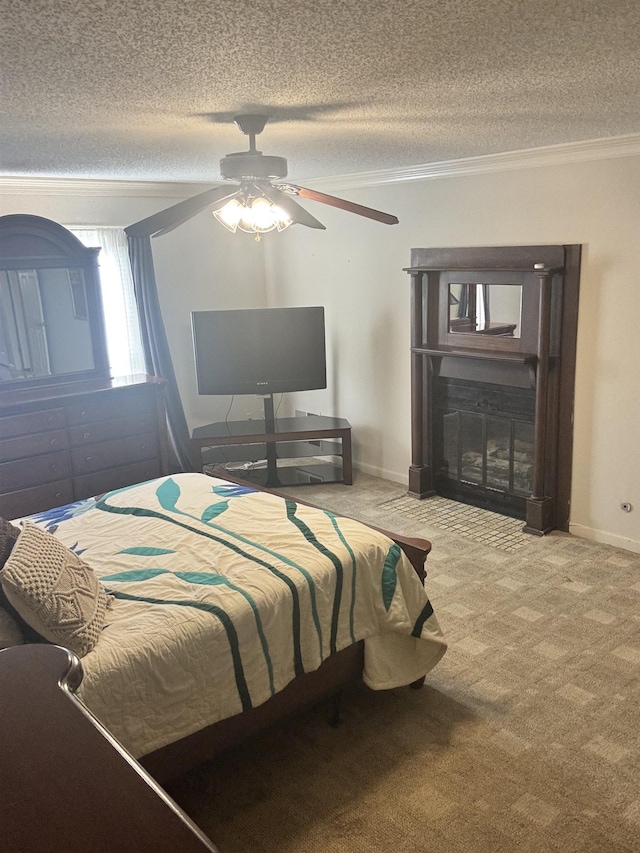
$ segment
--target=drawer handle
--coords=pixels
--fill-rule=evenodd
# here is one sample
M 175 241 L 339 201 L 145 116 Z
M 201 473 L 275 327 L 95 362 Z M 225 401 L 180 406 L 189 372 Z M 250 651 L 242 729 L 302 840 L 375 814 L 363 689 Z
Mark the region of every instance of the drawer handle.
M 83 434 L 83 438 L 85 439 L 89 439 L 91 435 L 90 432 L 84 432 Z
M 82 418 L 83 417 L 86 417 L 86 411 L 84 410 L 82 410 L 80 414 Z
M 56 472 L 58 468 L 57 464 L 53 463 L 50 465 L 50 469 L 52 472 Z
M 61 493 L 59 492 L 57 494 L 56 492 L 54 496 L 56 499 L 60 499 L 61 497 Z
M 86 458 L 85 456 L 85 461 L 90 462 L 94 459 L 93 458 L 92 456 L 87 456 Z
M 140 449 L 143 450 L 146 448 L 146 444 L 144 443 L 140 445 Z
M 53 416 L 49 416 L 47 419 L 47 423 L 51 425 L 52 424 L 56 421 L 55 420 Z
M 57 440 L 56 438 L 52 438 L 50 441 L 50 446 L 54 446 L 57 444 Z

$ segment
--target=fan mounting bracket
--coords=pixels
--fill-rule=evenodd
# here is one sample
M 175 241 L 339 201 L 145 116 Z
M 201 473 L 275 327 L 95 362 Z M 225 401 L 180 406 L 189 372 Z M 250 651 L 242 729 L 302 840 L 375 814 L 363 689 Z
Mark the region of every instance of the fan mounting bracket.
M 244 135 L 254 136 L 259 134 L 263 131 L 266 124 L 270 117 L 265 114 L 242 114 L 234 117 L 234 122 Z

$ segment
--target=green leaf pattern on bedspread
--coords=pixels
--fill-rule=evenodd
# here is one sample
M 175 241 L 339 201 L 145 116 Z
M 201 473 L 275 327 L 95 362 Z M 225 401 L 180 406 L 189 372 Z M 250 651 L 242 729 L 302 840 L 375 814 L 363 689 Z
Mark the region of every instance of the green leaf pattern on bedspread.
M 384 561 L 382 572 L 381 585 L 383 599 L 386 610 L 388 611 L 393 600 L 397 584 L 397 574 L 396 567 L 401 555 L 401 549 L 395 542 L 390 548 Z
M 218 516 L 228 508 L 228 501 L 223 501 L 211 505 L 204 510 L 201 517 L 201 521 L 207 523 Z
M 293 615 L 292 627 L 294 646 L 294 668 L 296 676 L 305 672 L 303 664 L 301 641 L 301 621 L 299 592 L 293 580 L 274 566 L 229 542 L 153 510 L 143 507 L 116 507 L 107 502 L 113 493 L 109 493 L 96 502 L 96 509 L 126 515 L 145 516 L 162 519 L 198 534 L 214 540 L 274 574 L 288 586 L 292 597 Z M 312 616 L 317 630 L 321 660 L 323 656 L 322 633 L 317 611 L 314 583 L 308 571 L 285 556 L 272 551 L 240 534 L 227 530 L 217 525 L 212 525 L 217 529 L 280 560 L 299 571 L 307 581 L 311 598 Z M 181 494 L 180 487 L 171 477 L 157 486 L 156 495 L 161 506 L 169 511 L 201 521 L 197 516 L 177 508 L 177 504 Z M 211 520 L 206 524 L 211 527 Z M 184 603 L 189 606 L 189 602 Z
M 335 590 L 333 602 L 330 637 L 330 649 L 332 654 L 337 650 L 336 643 L 339 615 L 343 583 L 343 568 L 340 559 L 330 550 L 320 543 L 315 535 L 305 522 L 296 516 L 298 506 L 294 501 L 286 500 L 286 506 L 287 518 L 297 527 L 308 542 L 324 556 L 328 558 L 334 566 L 336 574 L 335 581 Z M 317 612 L 314 607 L 314 613 L 317 617 Z
M 128 554 L 144 556 L 161 556 L 167 554 L 173 554 L 175 551 L 168 549 L 157 548 L 149 546 L 137 546 L 123 549 L 118 553 L 123 554 Z
M 187 572 L 175 571 L 172 575 L 190 584 L 211 586 L 224 585 L 242 595 L 249 604 L 255 617 L 257 631 L 260 639 L 269 677 L 271 695 L 276 694 L 273 676 L 273 667 L 259 612 L 254 600 L 247 592 L 222 575 L 199 572 Z M 127 571 L 111 575 L 103 575 L 101 581 L 108 587 L 109 583 L 118 582 L 138 582 L 155 578 L 163 574 L 169 574 L 167 569 L 146 569 Z M 192 606 L 199 606 L 193 602 L 185 600 L 180 602 L 172 601 L 168 603 L 187 607 Z M 117 598 L 120 594 L 118 590 L 110 589 L 109 592 Z M 240 662 L 238 668 L 239 672 L 242 668 Z M 145 600 L 138 597 L 136 600 Z
M 156 495 L 161 506 L 165 509 L 174 511 L 178 511 L 176 506 L 181 494 L 180 488 L 173 478 L 170 477 L 159 485 L 156 491 Z
M 390 686 L 416 679 L 436 663 L 446 647 L 424 589 L 398 545 L 358 522 L 274 496 L 197 474 L 181 474 L 110 492 L 84 514 L 60 521 L 56 534 L 67 545 L 78 543 L 85 552 L 83 556 L 116 600 L 105 634 L 105 649 L 122 633 L 134 647 L 154 658 L 154 635 L 171 637 L 175 625 L 180 632 L 186 662 L 195 658 L 215 682 L 209 706 L 223 693 L 227 717 L 262 703 L 298 675 L 315 669 L 331 654 L 363 639 L 369 644 L 387 636 L 405 637 L 408 656 L 420 651 L 418 663 L 405 666 L 395 649 L 392 663 L 376 672 L 371 664 L 373 652 L 367 652 L 365 676 L 371 687 Z M 94 684 L 88 670 L 84 689 L 89 697 Z M 395 673 L 396 659 L 405 675 Z

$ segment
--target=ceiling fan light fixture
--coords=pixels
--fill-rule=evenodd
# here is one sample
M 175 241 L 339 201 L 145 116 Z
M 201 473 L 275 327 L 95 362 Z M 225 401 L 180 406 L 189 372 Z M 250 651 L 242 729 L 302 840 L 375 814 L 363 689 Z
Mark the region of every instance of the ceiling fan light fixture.
M 214 216 L 226 229 L 234 233 L 238 230 L 254 234 L 258 242 L 262 234 L 274 230 L 283 231 L 294 222 L 310 228 L 325 230 L 325 226 L 292 197 L 299 197 L 321 203 L 389 225 L 398 224 L 398 217 L 350 201 L 297 185 L 276 183 L 287 175 L 287 162 L 285 158 L 263 154 L 256 149 L 255 138 L 264 128 L 268 115 L 262 114 L 240 114 L 234 119 L 240 130 L 250 138 L 249 151 L 231 153 L 220 161 L 221 178 L 234 182 L 231 191 L 228 185 L 213 187 L 135 223 L 126 229 L 128 236 L 160 236 L 170 232 L 202 211 L 215 205 Z
M 244 212 L 244 206 L 235 198 L 228 201 L 223 207 L 218 210 L 213 211 L 214 217 L 226 228 L 235 234 Z
M 254 233 L 259 240 L 260 235 L 276 229 L 283 232 L 293 222 L 283 210 L 263 196 L 257 196 L 240 201 L 236 199 L 232 199 L 223 206 L 220 210 L 214 211 L 215 218 L 225 227 L 234 233 L 239 229 L 247 233 Z

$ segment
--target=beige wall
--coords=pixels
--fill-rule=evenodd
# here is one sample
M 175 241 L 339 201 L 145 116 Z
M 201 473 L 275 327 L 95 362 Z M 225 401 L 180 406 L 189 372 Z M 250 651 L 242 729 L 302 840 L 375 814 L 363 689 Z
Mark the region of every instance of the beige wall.
M 356 463 L 361 469 L 405 483 L 410 457 L 409 278 L 401 269 L 409 265 L 411 247 L 428 247 L 581 243 L 583 247 L 577 364 L 571 528 L 575 533 L 640 551 L 640 223 L 640 156 L 614 159 L 418 181 L 335 193 L 399 215 L 401 225 L 388 227 L 315 204 L 312 211 L 328 226 L 324 233 L 292 228 L 267 247 L 268 291 L 270 304 L 325 304 L 327 311 L 330 358 L 329 389 L 297 396 L 297 408 L 348 418 L 353 425 Z M 622 500 L 635 505 L 629 514 L 620 510 Z

